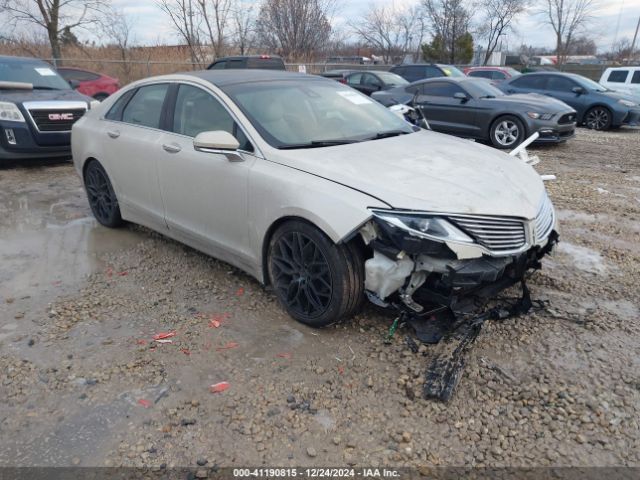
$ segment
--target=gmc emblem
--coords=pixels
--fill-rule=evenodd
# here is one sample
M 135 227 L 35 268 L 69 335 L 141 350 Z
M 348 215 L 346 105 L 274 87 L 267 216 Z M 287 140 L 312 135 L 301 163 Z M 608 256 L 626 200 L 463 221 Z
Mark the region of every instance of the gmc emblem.
M 54 121 L 71 121 L 75 118 L 74 117 L 72 113 L 52 113 L 48 115 L 49 120 Z

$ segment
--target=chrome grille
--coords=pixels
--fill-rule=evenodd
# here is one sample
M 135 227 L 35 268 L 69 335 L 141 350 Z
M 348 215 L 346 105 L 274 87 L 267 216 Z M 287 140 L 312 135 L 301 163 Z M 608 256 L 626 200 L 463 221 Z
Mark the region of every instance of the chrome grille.
M 552 203 L 547 195 L 545 194 L 535 220 L 534 227 L 535 237 L 536 243 L 540 243 L 548 236 L 552 229 L 554 224 L 554 211 Z
M 526 246 L 526 241 L 525 226 L 523 221 L 517 219 L 485 216 L 459 215 L 452 215 L 448 218 L 464 231 L 471 236 L 480 244 L 492 252 L 499 253 L 506 253 L 519 250 Z

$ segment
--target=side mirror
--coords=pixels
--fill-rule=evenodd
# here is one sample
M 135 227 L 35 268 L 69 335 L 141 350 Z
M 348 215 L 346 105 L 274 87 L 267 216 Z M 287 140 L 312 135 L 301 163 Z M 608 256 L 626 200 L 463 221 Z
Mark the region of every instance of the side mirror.
M 80 87 L 80 83 L 78 80 L 72 79 L 68 81 L 68 82 L 71 88 L 75 90 L 79 88 Z
M 454 98 L 460 100 L 462 101 L 460 102 L 465 102 L 468 100 L 468 96 L 465 93 L 461 92 L 456 92 L 453 97 Z
M 194 148 L 198 151 L 212 153 L 225 154 L 230 161 L 243 161 L 242 157 L 238 152 L 240 145 L 236 138 L 228 132 L 224 131 L 206 131 L 198 134 L 193 141 Z
M 572 88 L 572 92 L 576 93 L 578 95 L 584 94 L 585 93 L 585 89 L 582 87 L 580 86 L 576 86 Z

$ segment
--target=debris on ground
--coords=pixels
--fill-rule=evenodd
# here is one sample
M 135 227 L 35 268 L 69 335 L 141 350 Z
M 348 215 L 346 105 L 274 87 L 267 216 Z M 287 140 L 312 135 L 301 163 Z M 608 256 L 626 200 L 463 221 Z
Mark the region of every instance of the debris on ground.
M 210 385 L 209 390 L 212 393 L 219 393 L 223 392 L 229 388 L 230 388 L 230 384 L 226 381 L 223 381 L 218 383 Z
M 168 339 L 175 336 L 177 331 L 173 330 L 175 331 L 163 332 L 155 334 L 152 338 L 156 341 Z
M 143 399 L 142 398 L 138 400 L 137 403 L 145 408 L 149 408 L 153 405 L 152 404 L 149 400 Z

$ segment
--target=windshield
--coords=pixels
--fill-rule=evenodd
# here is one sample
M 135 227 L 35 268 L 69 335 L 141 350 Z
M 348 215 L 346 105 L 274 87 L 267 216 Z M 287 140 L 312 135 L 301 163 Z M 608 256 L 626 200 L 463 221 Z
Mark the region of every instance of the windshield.
M 337 82 L 300 80 L 287 80 L 259 83 L 244 83 L 222 87 L 248 118 L 264 139 L 272 146 L 278 148 L 310 148 L 369 140 L 413 132 L 411 125 L 388 110 L 380 104 L 358 92 Z
M 392 85 L 396 86 L 407 85 L 409 82 L 402 77 L 396 74 L 388 72 L 378 72 L 377 74 L 386 85 Z
M 445 74 L 446 76 L 453 77 L 465 77 L 466 75 L 460 70 L 456 67 L 452 66 L 440 66 L 440 67 Z
M 509 73 L 509 75 L 513 78 L 514 78 L 523 74 L 522 73 L 515 69 L 510 67 L 503 67 L 503 71 L 504 70 Z
M 468 91 L 474 98 L 493 98 L 503 96 L 504 92 L 495 87 L 488 81 L 481 79 L 477 79 L 466 81 L 461 83 Z
M 604 92 L 609 90 L 598 83 L 587 78 L 582 76 L 577 75 L 575 78 L 581 85 L 589 90 L 600 92 Z
M 20 62 L 14 61 L 4 62 L 0 61 L 0 81 L 29 83 L 33 85 L 34 89 L 44 89 L 67 90 L 71 88 L 69 84 L 50 66 L 43 62 Z

